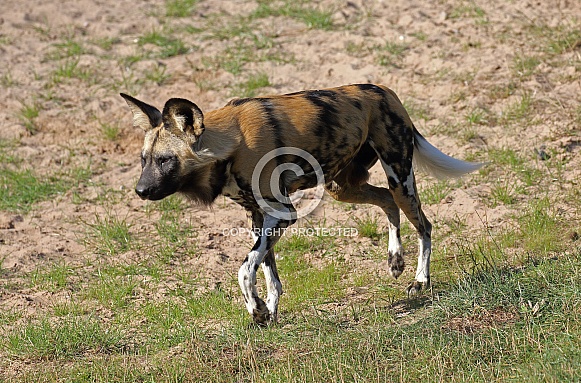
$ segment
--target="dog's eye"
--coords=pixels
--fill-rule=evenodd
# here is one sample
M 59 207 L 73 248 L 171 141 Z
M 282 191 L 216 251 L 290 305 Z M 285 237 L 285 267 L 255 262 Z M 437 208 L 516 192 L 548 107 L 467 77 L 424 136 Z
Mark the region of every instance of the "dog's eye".
M 146 160 L 144 156 L 142 156 L 141 159 L 141 164 L 142 168 L 144 168 L 146 164 Z
M 160 157 L 158 160 L 159 165 L 162 169 L 163 170 L 167 170 L 173 163 L 175 158 L 170 156 L 166 157 Z

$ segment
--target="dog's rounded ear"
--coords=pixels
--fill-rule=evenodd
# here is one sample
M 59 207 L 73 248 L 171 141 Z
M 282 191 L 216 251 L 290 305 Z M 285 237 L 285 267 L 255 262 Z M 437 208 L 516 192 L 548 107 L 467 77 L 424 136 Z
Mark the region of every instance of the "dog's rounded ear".
M 167 129 L 171 132 L 177 133 L 181 132 L 189 135 L 193 135 L 196 139 L 204 132 L 203 114 L 197 105 L 187 99 L 173 98 L 166 102 L 162 114 L 164 126 Z
M 123 97 L 129 106 L 133 114 L 133 125 L 141 128 L 146 131 L 154 128 L 160 125 L 162 121 L 162 115 L 160 111 L 156 108 L 152 106 L 123 93 L 119 94 Z

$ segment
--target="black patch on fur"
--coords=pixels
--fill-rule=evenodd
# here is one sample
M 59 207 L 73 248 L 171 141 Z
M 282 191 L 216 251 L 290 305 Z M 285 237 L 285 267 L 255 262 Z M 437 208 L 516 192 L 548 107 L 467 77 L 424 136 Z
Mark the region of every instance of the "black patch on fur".
M 366 183 L 369 179 L 370 175 L 367 168 L 362 164 L 358 162 L 352 162 L 348 169 L 351 171 L 346 175 L 346 179 L 347 183 L 353 186 L 357 187 Z
M 337 94 L 337 92 L 333 90 L 310 90 L 304 92 L 307 97 L 312 97 L 323 98 L 321 97 L 330 98 L 335 98 Z
M 262 105 L 268 121 L 268 124 L 272 130 L 274 138 L 274 143 L 276 148 L 280 148 L 286 146 L 283 137 L 282 131 L 284 127 L 277 114 L 276 108 L 269 99 L 259 99 Z M 308 162 L 301 158 L 296 158 L 293 156 L 286 155 L 275 157 L 277 166 L 284 163 L 297 163 L 307 174 L 311 170 Z M 280 178 L 280 192 L 284 194 L 286 189 L 290 189 L 290 184 L 295 178 L 293 172 L 283 172 Z M 317 157 L 315 153 L 311 153 L 316 157 Z
M 386 92 L 385 90 L 378 86 L 373 84 L 356 84 L 355 86 L 362 91 L 366 92 L 367 91 L 371 91 L 382 96 L 384 96 Z
M 260 101 L 264 111 L 267 117 L 268 123 L 272 130 L 274 137 L 276 147 L 284 147 L 284 142 L 282 138 L 282 125 L 280 121 L 277 116 L 276 108 L 269 99 L 256 99 Z
M 266 255 L 263 262 L 264 262 L 265 266 L 270 267 L 275 261 L 274 255 L 274 251 L 270 250 Z
M 388 177 L 388 184 L 390 189 L 396 189 L 398 186 L 399 185 L 393 177 Z
M 252 192 L 252 188 L 250 184 L 246 182 L 246 181 L 243 177 L 238 174 L 232 174 L 237 185 L 240 190 L 247 192 Z
M 265 257 L 264 262 L 265 265 L 270 268 L 272 272 L 275 279 L 280 283 L 280 278 L 277 269 L 276 264 L 275 255 L 273 250 L 270 250 Z
M 388 118 L 390 126 L 394 127 L 398 127 L 406 125 L 405 124 L 405 122 L 403 118 L 396 113 L 391 110 L 389 102 L 385 98 L 380 101 L 379 106 L 380 111 L 383 116 Z
M 319 123 L 314 133 L 316 137 L 320 138 L 325 145 L 326 153 L 332 153 L 335 146 L 335 140 L 337 136 L 336 130 L 339 126 L 338 117 L 338 111 L 335 105 L 337 95 L 336 92 L 325 90 L 319 91 L 308 91 L 304 93 L 305 98 L 318 107 L 318 115 Z M 317 159 L 322 160 L 320 153 L 312 153 Z
M 216 162 L 215 166 L 213 167 L 210 179 L 210 184 L 212 199 L 212 201 L 216 199 L 221 193 L 227 181 L 228 175 L 226 174 L 226 170 L 230 161 L 225 160 L 221 160 Z
M 257 100 L 253 98 L 236 98 L 231 100 L 225 105 L 238 106 Z
M 233 177 L 239 189 L 237 196 L 229 196 L 229 198 L 241 206 L 250 213 L 251 217 L 258 216 L 260 208 L 254 197 L 254 195 L 250 184 L 247 183 L 240 175 L 236 174 L 230 175 Z M 253 217 L 253 227 L 261 227 L 257 225 L 255 220 Z M 260 217 L 259 225 L 262 225 L 262 217 Z
M 420 223 L 417 228 L 417 233 L 418 231 L 419 236 L 423 236 L 427 233 L 426 232 L 424 225 Z
M 394 164 L 394 170 L 398 176 L 405 176 L 406 174 L 399 171 L 398 170 L 397 166 L 401 166 L 404 156 L 401 151 L 397 150 L 397 148 L 401 148 L 401 146 L 390 145 L 390 149 L 394 150 L 387 150 L 382 153 L 382 158 L 385 159 L 388 164 Z
M 376 163 L 378 159 L 377 154 L 368 142 L 365 142 L 362 146 L 353 160 L 354 162 L 358 162 L 363 166 L 368 169 L 372 167 Z
M 261 238 L 263 237 L 259 236 L 258 237 L 254 245 L 251 250 L 254 251 L 255 251 L 260 247 L 261 243 Z

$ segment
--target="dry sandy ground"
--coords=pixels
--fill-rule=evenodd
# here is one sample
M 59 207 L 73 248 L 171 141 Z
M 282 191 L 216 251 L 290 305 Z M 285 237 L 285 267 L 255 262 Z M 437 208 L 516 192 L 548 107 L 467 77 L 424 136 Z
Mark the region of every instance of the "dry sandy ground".
M 118 92 L 126 92 L 159 107 L 170 97 L 184 97 L 195 101 L 204 111 L 219 107 L 240 93 L 241 85 L 256 73 L 266 73 L 271 84 L 257 93 L 281 93 L 353 83 L 381 83 L 395 90 L 410 110 L 418 128 L 439 148 L 454 156 L 491 161 L 486 176 L 469 176 L 445 198 L 425 206 L 429 217 L 440 223 L 435 245 L 441 249 L 448 245 L 444 238 L 451 230 L 445 222 L 456 220 L 464 223 L 462 238 L 500 228 L 535 195 L 518 194 L 514 204 L 492 203 L 490 194 L 496 182 L 510 184 L 509 174 L 490 154 L 493 149 L 511 148 L 541 171 L 547 167 L 534 155 L 541 147 L 555 159 L 562 159 L 565 185 L 550 185 L 547 192 L 566 192 L 578 186 L 581 108 L 581 38 L 578 32 L 581 13 L 579 1 L 437 1 L 409 0 L 371 1 L 316 1 L 310 4 L 318 9 L 332 9 L 332 29 L 311 28 L 300 19 L 273 15 L 243 23 L 242 18 L 257 10 L 258 2 L 200 0 L 189 18 L 167 17 L 165 1 L 90 0 L 23 0 L 3 5 L 0 20 L 0 139 L 11 144 L 10 154 L 23 159 L 19 167 L 32 169 L 41 176 L 68 174 L 74 169 L 90 169 L 90 176 L 72 189 L 35 206 L 30 213 L 0 212 L 0 253 L 2 278 L 22 276 L 49 262 L 81 263 L 102 257 L 84 242 L 88 225 L 100 217 L 115 215 L 131 222 L 133 232 L 142 236 L 152 230 L 156 215 L 131 191 L 140 173 L 139 155 L 143 133 L 131 127 L 131 114 Z M 221 200 L 213 210 L 195 207 L 183 213 L 198 233 L 188 242 L 198 249 L 195 256 L 180 258 L 180 267 L 195 269 L 213 284 L 235 273 L 250 244 L 248 238 L 222 236 L 224 229 L 247 226 L 243 211 L 229 201 Z M 0 308 L 37 309 L 56 297 L 25 285 L 0 289 Z M 374 207 L 354 209 L 326 200 L 314 215 L 335 226 L 353 226 L 352 217 L 379 213 Z M 164 48 L 139 39 L 154 31 L 182 40 L 183 48 L 179 55 L 162 54 Z M 355 238 L 356 246 L 344 239 L 346 257 L 371 244 L 367 238 Z M 27 129 L 22 106 L 35 105 L 40 113 L 33 119 L 34 129 Z M 579 212 L 564 202 L 562 207 L 567 219 L 578 220 Z M 119 127 L 119 135 L 112 140 L 105 138 L 103 126 Z M 137 260 L 145 250 L 130 250 L 120 257 Z M 429 187 L 434 181 L 420 174 L 420 189 Z M 515 111 L 525 98 L 528 108 L 522 117 Z M 380 171 L 374 168 L 373 180 L 384 184 Z M 410 279 L 415 262 L 411 261 L 405 276 Z M 408 241 L 410 259 L 415 241 Z M 250 31 L 238 31 L 247 24 Z

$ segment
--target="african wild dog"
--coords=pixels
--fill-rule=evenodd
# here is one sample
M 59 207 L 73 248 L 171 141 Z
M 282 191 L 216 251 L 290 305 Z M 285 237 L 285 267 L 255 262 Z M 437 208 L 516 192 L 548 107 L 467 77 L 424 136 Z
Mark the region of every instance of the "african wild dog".
M 141 157 L 142 173 L 135 190 L 142 199 L 158 200 L 178 192 L 200 203 L 209 205 L 220 195 L 228 196 L 246 209 L 254 229 L 258 229 L 254 245 L 240 268 L 238 277 L 247 309 L 257 323 L 263 324 L 277 320 L 277 310 L 282 288 L 276 268 L 273 247 L 281 235 L 279 230 L 293 224 L 297 215 L 287 196 L 295 191 L 316 186 L 315 170 L 301 158 L 291 155 L 280 156 L 265 167 L 265 176 L 261 175 L 259 186 L 261 195 L 276 211 L 289 213 L 288 218 L 281 218 L 260 206 L 252 190 L 253 170 L 264 155 L 274 149 L 285 147 L 299 148 L 309 153 L 321 164 L 325 188 L 332 197 L 340 201 L 378 205 L 386 214 L 389 222 L 388 262 L 390 275 L 397 278 L 404 270 L 403 250 L 400 235 L 400 208 L 415 227 L 419 237 L 419 256 L 415 279 L 408 287 L 408 294 L 415 294 L 430 284 L 431 224 L 422 211 L 416 187 L 412 163 L 439 177 L 454 177 L 476 170 L 483 164 L 460 161 L 444 154 L 430 144 L 416 129 L 395 93 L 386 87 L 367 84 L 361 84 L 321 90 L 310 90 L 289 94 L 255 98 L 234 99 L 222 108 L 204 114 L 194 103 L 184 99 L 173 98 L 167 101 L 162 111 L 122 93 L 133 113 L 133 123 L 146 131 Z M 284 199 L 277 198 L 267 185 L 273 170 L 282 163 L 298 164 L 306 171 L 301 175 L 284 171 L 279 181 Z M 379 160 L 386 174 L 388 187 L 379 187 L 368 184 L 369 169 Z M 262 265 L 267 285 L 267 303 L 258 296 L 255 284 L 258 265 Z

